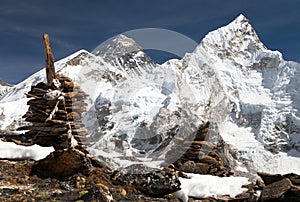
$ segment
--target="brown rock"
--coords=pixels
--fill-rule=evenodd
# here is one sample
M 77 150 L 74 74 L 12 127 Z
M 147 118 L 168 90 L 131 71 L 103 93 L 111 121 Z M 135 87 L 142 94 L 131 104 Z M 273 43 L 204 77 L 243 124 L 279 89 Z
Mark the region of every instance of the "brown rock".
M 98 201 L 109 202 L 113 201 L 113 198 L 109 191 L 101 187 L 96 187 L 96 186 L 88 190 L 86 190 L 87 193 L 85 194 L 77 200 L 75 201 Z
M 18 129 L 21 130 L 29 130 L 22 137 L 17 139 L 18 143 L 26 145 L 38 144 L 42 146 L 52 146 L 57 150 L 71 147 L 71 145 L 66 131 L 70 131 L 77 141 L 79 145 L 86 143 L 86 132 L 87 132 L 82 123 L 82 113 L 86 111 L 87 103 L 83 102 L 87 95 L 84 91 L 80 90 L 79 86 L 76 87 L 70 78 L 60 75 L 56 75 L 56 77 L 60 82 L 60 90 L 57 90 L 56 86 L 48 86 L 44 83 L 39 83 L 31 88 L 28 97 L 32 97 L 35 98 L 28 101 L 29 108 L 27 112 L 24 116 L 25 120 L 32 123 Z M 46 93 L 47 94 L 51 92 L 54 95 L 60 96 L 64 96 L 63 100 L 59 99 L 55 96 L 51 99 L 47 99 Z
M 209 167 L 208 164 L 200 163 L 196 163 L 196 166 L 199 167 L 200 171 L 201 169 L 201 173 L 199 174 L 207 174 L 208 172 Z
M 280 198 L 289 190 L 290 190 L 292 185 L 290 180 L 286 178 L 285 178 L 270 184 L 263 188 L 261 199 L 262 202 L 265 201 L 276 200 Z
M 266 185 L 268 185 L 283 179 L 284 177 L 282 175 L 278 174 L 271 174 L 260 172 L 256 173 L 260 176 L 265 184 Z
M 240 202 L 251 201 L 250 199 L 249 201 L 250 195 L 250 193 L 243 193 L 239 195 L 234 198 L 227 196 L 218 196 L 216 200 L 213 201 L 230 202 Z M 211 202 L 210 200 L 209 202 Z
M 214 175 L 217 173 L 218 176 L 229 176 L 233 174 L 230 171 L 227 161 L 228 161 L 225 155 L 221 156 L 223 148 L 218 146 L 211 142 L 205 141 L 204 136 L 209 134 L 209 122 L 207 122 L 196 131 L 196 138 L 192 141 L 185 141 L 181 138 L 175 141 L 182 144 L 176 146 L 171 150 L 170 154 L 174 153 L 173 151 L 179 148 L 185 148 L 184 154 L 180 158 L 175 160 L 174 165 L 177 170 L 183 170 L 187 171 L 192 172 L 192 170 L 197 173 L 207 174 L 209 169 L 214 169 Z M 168 157 L 170 156 L 168 152 L 166 156 Z M 190 161 L 194 162 L 196 164 L 192 164 Z M 223 166 L 226 165 L 227 169 Z M 225 160 L 225 164 L 224 163 Z
M 256 184 L 259 188 L 261 188 L 265 187 L 265 186 L 264 182 L 260 179 L 257 179 Z
M 218 171 L 218 168 L 212 168 L 209 172 L 210 174 L 215 173 Z
M 192 150 L 190 149 L 186 151 L 186 154 L 189 156 L 195 156 L 193 157 L 197 156 L 198 157 L 200 152 L 198 151 Z
M 196 165 L 194 161 L 188 161 L 184 163 L 179 169 L 179 171 L 190 173 L 201 173 L 201 172 L 200 168 Z
M 187 145 L 192 147 L 196 147 L 198 148 L 199 146 L 203 148 L 204 150 L 207 146 L 208 149 L 217 148 L 216 145 L 213 144 L 213 143 L 206 141 L 184 141 L 183 144 L 187 146 Z
M 202 141 L 208 138 L 209 136 L 209 124 L 211 123 L 207 122 L 204 126 L 202 126 L 196 131 L 195 138 L 194 140 L 198 141 Z
M 200 158 L 199 161 L 201 163 L 214 164 L 219 162 L 214 158 L 210 156 L 204 156 Z
M 212 174 L 215 176 L 224 177 L 229 176 L 229 173 L 227 176 L 227 172 L 224 170 L 220 170 Z M 211 174 L 211 173 L 210 172 L 210 174 Z
M 209 150 L 216 149 L 217 147 L 216 145 L 211 142 L 203 141 L 195 141 L 191 144 L 194 145 L 201 145 L 201 148 L 204 150 Z
M 184 139 L 180 137 L 176 137 L 175 135 L 174 139 L 174 143 L 177 144 L 182 144 L 184 140 Z
M 293 185 L 300 185 L 300 176 L 296 174 L 292 173 L 284 175 L 284 177 L 289 178 L 291 181 Z
M 71 176 L 76 173 L 81 173 L 85 175 L 87 175 L 91 170 L 91 162 L 89 158 L 87 158 L 86 154 L 74 148 L 73 148 L 68 149 L 55 151 L 49 155 L 44 159 L 37 161 L 35 165 L 32 166 L 32 169 L 31 174 L 35 174 L 40 177 L 42 178 L 46 178 L 50 177 L 60 179 L 64 179 Z
M 192 145 L 188 148 L 195 151 L 201 151 L 202 150 L 201 145 Z
M 298 196 L 300 197 L 300 186 L 296 186 L 294 184 L 291 188 L 291 193 L 292 191 L 293 195 Z

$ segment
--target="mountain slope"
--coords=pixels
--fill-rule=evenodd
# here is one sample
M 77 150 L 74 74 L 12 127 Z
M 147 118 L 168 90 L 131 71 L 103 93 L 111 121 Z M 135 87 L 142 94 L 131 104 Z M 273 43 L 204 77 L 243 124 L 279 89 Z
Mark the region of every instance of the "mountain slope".
M 120 109 L 126 106 L 129 112 L 125 111 L 122 115 L 112 114 L 107 123 L 111 126 L 110 131 L 105 131 L 106 136 L 98 141 L 97 150 L 105 150 L 101 145 L 107 145 L 111 148 L 106 151 L 111 152 L 115 150 L 123 152 L 131 149 L 132 145 L 135 149 L 142 150 L 146 149 L 148 153 L 163 144 L 166 137 L 160 133 L 171 129 L 171 125 L 166 120 L 170 120 L 171 113 L 187 114 L 186 120 L 175 121 L 175 125 L 181 125 L 180 130 L 184 132 L 184 128 L 191 128 L 186 132 L 191 134 L 204 121 L 210 121 L 216 125 L 216 131 L 230 146 L 232 155 L 236 158 L 237 170 L 254 172 L 260 170 L 271 172 L 298 172 L 297 165 L 299 161 L 299 136 L 299 116 L 297 111 L 299 104 L 299 92 L 296 87 L 298 83 L 299 64 L 284 61 L 281 54 L 277 51 L 270 51 L 262 44 L 253 28 L 244 16 L 240 15 L 230 24 L 208 34 L 202 41 L 193 53 L 189 54 L 181 60 L 170 60 L 150 73 L 156 78 L 152 78 L 148 74 L 142 75 L 135 80 L 129 80 L 123 85 L 128 87 L 117 91 L 127 93 L 118 99 L 118 104 L 116 108 Z M 174 99 L 170 103 L 181 103 L 168 112 L 159 110 L 149 116 L 149 112 L 145 108 L 151 109 L 157 107 L 161 109 L 166 109 L 159 105 L 165 96 L 162 89 L 167 89 Z M 136 137 L 144 134 L 147 130 L 151 131 L 147 140 L 139 141 L 139 147 L 135 147 L 131 143 L 136 143 Z M 159 120 L 159 125 L 166 130 L 156 130 L 152 126 L 156 124 L 156 116 L 167 117 L 163 120 Z M 154 135 L 159 137 L 160 141 L 155 142 L 155 146 L 149 145 Z M 144 88 L 147 93 L 133 92 L 135 88 L 143 89 L 143 85 L 152 89 Z M 114 105 L 115 97 L 105 98 L 106 103 Z M 141 102 L 138 98 L 148 98 L 139 108 Z M 151 103 L 150 99 L 154 94 L 157 100 Z M 160 81 L 156 79 L 158 74 L 165 78 Z M 115 130 L 119 120 L 121 130 Z M 173 133 L 177 137 L 183 137 L 178 133 Z M 114 136 L 111 144 L 107 141 Z M 117 147 L 115 142 L 121 142 Z M 282 163 L 284 159 L 288 164 Z M 131 120 L 131 115 L 136 120 Z M 114 119 L 119 116 L 118 120 Z M 139 129 L 142 124 L 143 128 Z
M 295 150 L 299 147 L 300 126 L 298 109 L 300 104 L 298 96 L 300 92 L 297 88 L 300 65 L 296 63 L 284 61 L 281 54 L 277 51 L 270 51 L 260 42 L 254 30 L 247 19 L 241 15 L 234 21 L 228 25 L 208 34 L 196 49 L 189 57 L 188 66 L 185 70 L 195 83 L 194 85 L 195 93 L 199 95 L 209 95 L 198 100 L 204 105 L 209 105 L 209 109 L 205 117 L 217 122 L 220 134 L 227 143 L 232 146 L 232 150 L 239 161 L 244 164 L 249 164 L 248 169 L 252 167 L 256 170 L 263 169 L 270 172 L 280 172 L 285 165 L 286 170 L 288 166 L 283 163 L 283 158 L 287 162 L 297 165 L 299 158 L 286 157 L 287 154 L 279 151 L 287 152 L 291 156 L 299 156 L 299 151 Z M 292 172 L 297 172 L 293 166 L 290 166 Z M 270 168 L 264 166 L 270 164 Z

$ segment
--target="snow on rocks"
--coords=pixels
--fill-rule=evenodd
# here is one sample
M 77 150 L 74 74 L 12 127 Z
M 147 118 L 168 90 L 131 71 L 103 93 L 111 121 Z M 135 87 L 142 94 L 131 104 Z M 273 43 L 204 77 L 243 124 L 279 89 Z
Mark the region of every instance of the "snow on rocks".
M 183 178 L 179 178 L 181 185 L 181 189 L 173 194 L 182 200 L 182 201 L 187 202 L 189 197 L 201 198 L 216 197 L 225 195 L 229 195 L 230 197 L 234 197 L 248 190 L 241 186 L 249 184 L 248 179 L 243 177 L 220 177 L 207 175 L 193 174 L 187 173 L 187 175 L 190 179 Z
M 188 64 L 184 71 L 191 82 L 191 88 L 198 97 L 198 102 L 207 107 L 202 112 L 203 116 L 216 122 L 219 131 L 224 140 L 231 148 L 238 162 L 244 163 L 249 159 L 248 171 L 255 173 L 252 171 L 263 169 L 267 172 L 275 173 L 287 169 L 285 172 L 299 172 L 297 166 L 287 168 L 281 159 L 299 162 L 299 152 L 296 152 L 299 144 L 298 138 L 300 134 L 299 125 L 299 87 L 299 77 L 300 67 L 298 63 L 284 61 L 281 52 L 268 50 L 260 41 L 257 35 L 247 19 L 242 15 L 231 23 L 207 34 L 195 51 L 186 58 Z

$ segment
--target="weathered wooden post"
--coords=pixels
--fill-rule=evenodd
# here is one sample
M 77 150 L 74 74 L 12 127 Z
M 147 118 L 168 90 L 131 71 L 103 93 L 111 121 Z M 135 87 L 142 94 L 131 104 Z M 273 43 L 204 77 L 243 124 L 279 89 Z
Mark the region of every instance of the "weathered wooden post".
M 50 45 L 50 42 L 48 34 L 44 34 L 43 36 L 44 46 L 45 59 L 46 65 L 46 69 L 47 85 L 50 86 L 52 85 L 53 81 L 55 78 L 55 74 L 54 59 Z

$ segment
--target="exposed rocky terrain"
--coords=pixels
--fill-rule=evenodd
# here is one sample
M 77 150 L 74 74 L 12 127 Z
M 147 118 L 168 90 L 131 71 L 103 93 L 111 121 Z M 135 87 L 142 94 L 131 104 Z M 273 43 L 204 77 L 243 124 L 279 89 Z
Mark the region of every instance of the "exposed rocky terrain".
M 106 201 L 174 201 L 180 201 L 170 195 L 165 197 L 157 199 L 147 196 L 132 186 L 115 185 L 112 183 L 110 169 L 98 167 L 93 167 L 93 170 L 89 174 L 85 175 L 77 173 L 63 180 L 59 180 L 54 178 L 41 178 L 36 175 L 31 175 L 31 169 L 34 162 L 32 161 L 15 161 L 1 160 L 0 185 L 0 201 Z
M 1 160 L 0 173 L 0 201 L 102 201 L 141 201 L 149 201 L 165 202 L 163 201 L 181 202 L 171 194 L 167 194 L 172 183 L 163 185 L 163 187 L 159 186 L 158 179 L 168 182 L 173 181 L 176 189 L 176 181 L 171 176 L 176 177 L 175 172 L 169 170 L 163 171 L 156 171 L 156 175 L 148 173 L 147 176 L 140 176 L 135 178 L 133 175 L 128 175 L 122 176 L 112 172 L 110 169 L 95 162 L 91 162 L 92 166 L 90 172 L 84 174 L 80 172 L 69 176 L 63 179 L 57 179 L 53 177 L 40 177 L 33 172 L 32 169 L 36 162 L 29 160 L 16 161 L 6 160 Z M 218 199 L 211 198 L 201 199 L 196 199 L 190 198 L 189 202 L 198 202 L 203 201 L 207 202 L 218 201 L 288 201 L 293 202 L 300 201 L 300 176 L 292 174 L 286 175 L 271 175 L 264 173 L 260 173 L 263 181 L 259 180 L 256 184 L 252 184 L 247 187 L 249 191 L 233 199 L 227 196 L 218 197 Z M 156 179 L 151 181 L 146 187 L 141 186 L 149 177 Z M 262 192 L 260 200 L 255 192 Z M 141 184 L 132 183 L 138 179 Z M 160 192 L 156 192 L 153 196 L 153 191 L 157 191 L 160 188 Z M 55 165 L 52 167 L 59 167 L 59 165 Z

